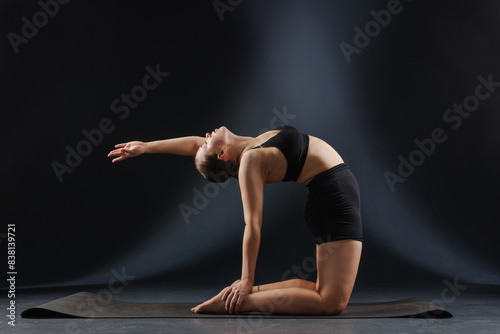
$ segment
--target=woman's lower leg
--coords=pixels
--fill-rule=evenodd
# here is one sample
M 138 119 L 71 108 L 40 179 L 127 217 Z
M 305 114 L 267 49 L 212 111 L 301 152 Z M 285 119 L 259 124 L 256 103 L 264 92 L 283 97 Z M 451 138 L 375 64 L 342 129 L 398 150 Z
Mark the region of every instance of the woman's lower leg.
M 277 289 L 289 288 L 294 287 L 308 289 L 312 290 L 316 290 L 316 284 L 317 283 L 301 279 L 292 279 L 284 281 L 271 283 L 262 285 L 254 286 L 251 293 L 255 293 L 259 292 L 272 290 Z
M 296 287 L 287 287 L 289 288 L 273 289 L 247 295 L 244 299 L 239 312 L 269 312 L 279 314 L 304 314 L 311 315 L 336 314 L 341 312 L 340 306 L 323 299 L 319 293 L 312 289 Z

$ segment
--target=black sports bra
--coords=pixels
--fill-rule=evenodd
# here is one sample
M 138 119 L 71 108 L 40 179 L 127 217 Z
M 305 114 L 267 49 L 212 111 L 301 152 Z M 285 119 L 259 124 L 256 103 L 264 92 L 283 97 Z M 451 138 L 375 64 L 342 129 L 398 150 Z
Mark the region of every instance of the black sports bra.
M 297 181 L 303 168 L 307 156 L 309 143 L 309 136 L 300 132 L 295 128 L 290 126 L 282 126 L 275 129 L 276 130 L 281 130 L 280 132 L 262 144 L 252 149 L 264 147 L 276 147 L 282 152 L 286 159 L 287 163 L 287 169 L 286 174 L 282 181 L 282 182 Z

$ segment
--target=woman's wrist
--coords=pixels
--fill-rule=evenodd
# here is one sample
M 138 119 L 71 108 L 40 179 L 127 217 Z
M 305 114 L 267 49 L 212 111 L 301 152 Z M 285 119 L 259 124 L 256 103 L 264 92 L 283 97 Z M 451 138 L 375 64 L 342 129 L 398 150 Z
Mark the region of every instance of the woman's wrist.
M 254 279 L 252 278 L 248 278 L 250 277 L 244 278 L 243 277 L 239 280 L 241 281 L 252 285 L 252 287 L 254 283 Z
M 144 154 L 148 154 L 151 153 L 151 142 L 143 142 L 143 148 L 144 148 L 143 152 Z

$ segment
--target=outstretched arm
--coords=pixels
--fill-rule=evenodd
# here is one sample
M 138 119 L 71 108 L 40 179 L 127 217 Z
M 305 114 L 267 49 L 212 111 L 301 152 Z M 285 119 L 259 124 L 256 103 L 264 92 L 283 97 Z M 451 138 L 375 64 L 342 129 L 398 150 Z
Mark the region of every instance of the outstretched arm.
M 199 148 L 205 142 L 205 138 L 196 136 L 190 136 L 188 137 L 184 137 L 148 142 L 134 141 L 115 145 L 115 149 L 108 154 L 108 157 L 113 157 L 112 163 L 117 162 L 146 153 L 159 153 L 181 155 L 194 156 Z
M 192 136 L 187 137 L 183 137 L 163 140 L 154 141 L 145 143 L 146 145 L 146 153 L 158 153 L 193 156 L 196 155 L 198 149 L 203 145 L 205 141 L 205 137 Z

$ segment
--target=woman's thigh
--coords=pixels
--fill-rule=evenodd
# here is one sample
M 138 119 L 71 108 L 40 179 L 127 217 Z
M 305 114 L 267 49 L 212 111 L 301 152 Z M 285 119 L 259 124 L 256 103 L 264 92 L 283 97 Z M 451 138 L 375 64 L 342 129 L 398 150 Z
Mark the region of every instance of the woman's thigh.
M 317 278 L 316 289 L 326 303 L 339 306 L 343 309 L 347 304 L 353 289 L 359 265 L 362 248 L 362 242 L 355 240 L 350 239 L 346 240 L 332 241 L 317 245 Z

